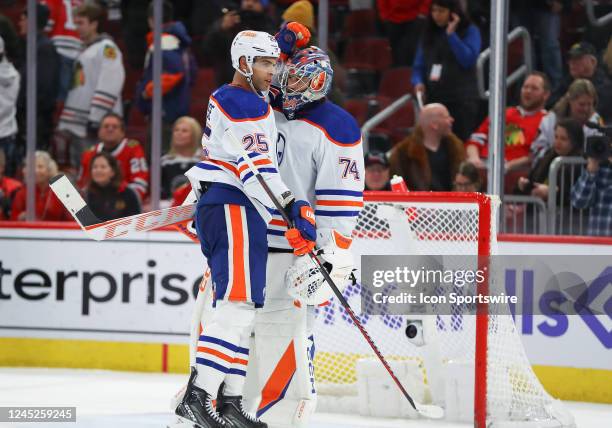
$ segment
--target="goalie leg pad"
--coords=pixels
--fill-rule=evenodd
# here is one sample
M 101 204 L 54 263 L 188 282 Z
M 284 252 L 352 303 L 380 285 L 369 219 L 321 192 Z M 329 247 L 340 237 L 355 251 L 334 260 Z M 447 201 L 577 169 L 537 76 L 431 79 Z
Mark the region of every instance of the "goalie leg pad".
M 254 343 L 256 352 L 250 362 L 248 374 L 251 387 L 247 398 L 252 402 L 257 401 L 255 408 L 258 416 L 273 427 L 296 427 L 307 426 L 309 418 L 316 406 L 316 392 L 314 382 L 314 368 L 312 364 L 314 353 L 313 337 L 307 335 L 306 308 L 295 308 L 271 312 L 258 312 L 256 319 Z
M 256 412 L 266 422 L 275 427 L 298 427 L 307 426 L 308 421 L 316 406 L 316 394 L 314 386 L 314 369 L 312 363 L 314 347 L 307 320 L 309 311 L 304 307 L 299 308 L 294 305 L 294 300 L 287 292 L 285 274 L 296 258 L 293 254 L 281 253 L 270 253 L 269 257 L 265 306 L 257 311 L 255 322 L 255 335 L 253 339 L 253 352 L 249 364 L 245 397 L 248 407 Z
M 295 256 L 291 253 L 270 253 L 268 256 L 268 263 L 266 273 L 266 287 L 265 306 L 257 312 L 271 312 L 294 308 L 294 299 L 288 293 L 286 281 L 286 272 L 298 257 Z

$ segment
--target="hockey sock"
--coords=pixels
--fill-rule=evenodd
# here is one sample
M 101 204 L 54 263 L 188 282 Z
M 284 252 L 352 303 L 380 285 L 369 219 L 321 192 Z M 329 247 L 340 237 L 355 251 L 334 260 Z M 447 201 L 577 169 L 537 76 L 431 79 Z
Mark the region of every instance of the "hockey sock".
M 235 368 L 230 377 L 239 376 L 243 378 L 246 374 L 246 361 L 248 361 L 248 349 L 240 346 L 242 336 L 250 332 L 253 326 L 255 311 L 253 305 L 245 302 L 218 301 L 212 319 L 205 325 L 199 338 L 196 356 L 196 367 L 198 374 L 195 380 L 196 385 L 215 396 L 221 383 L 230 375 L 230 369 Z
M 246 372 L 248 363 L 250 339 L 252 329 L 248 329 L 242 336 L 240 342 L 238 350 L 225 381 L 224 395 L 229 396 L 235 396 L 242 395 L 246 377 Z

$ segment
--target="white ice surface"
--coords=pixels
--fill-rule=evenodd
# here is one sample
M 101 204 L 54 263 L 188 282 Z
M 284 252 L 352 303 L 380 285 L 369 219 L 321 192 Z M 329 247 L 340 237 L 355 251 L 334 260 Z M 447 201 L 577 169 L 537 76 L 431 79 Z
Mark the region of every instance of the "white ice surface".
M 187 379 L 187 375 L 135 373 L 86 370 L 15 368 L 0 368 L 0 406 L 73 406 L 77 408 L 77 423 L 60 423 L 14 424 L 0 423 L 0 427 L 71 428 L 136 428 L 163 427 L 173 419 L 169 406 L 170 398 Z M 443 428 L 470 427 L 470 424 L 457 424 L 445 422 L 396 420 L 367 418 L 353 415 L 316 414 L 311 424 L 312 428 L 414 428 L 418 427 Z M 567 406 L 574 415 L 579 428 L 612 427 L 612 405 L 566 402 Z

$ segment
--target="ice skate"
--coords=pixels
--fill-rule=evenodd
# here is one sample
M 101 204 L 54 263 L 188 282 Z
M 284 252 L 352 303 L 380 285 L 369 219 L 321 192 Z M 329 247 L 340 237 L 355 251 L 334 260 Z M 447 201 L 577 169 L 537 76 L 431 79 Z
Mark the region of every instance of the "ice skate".
M 182 418 L 195 423 L 194 427 L 203 428 L 224 428 L 228 426 L 224 419 L 217 413 L 212 403 L 213 397 L 206 391 L 197 387 L 193 383 L 197 374 L 196 370 L 192 367 L 192 371 L 184 398 L 175 411 L 176 415 Z
M 267 428 L 267 424 L 261 421 L 255 416 L 250 414 L 244 410 L 242 403 L 242 396 L 225 396 L 219 393 L 218 400 L 218 404 L 219 412 L 227 424 L 227 428 Z

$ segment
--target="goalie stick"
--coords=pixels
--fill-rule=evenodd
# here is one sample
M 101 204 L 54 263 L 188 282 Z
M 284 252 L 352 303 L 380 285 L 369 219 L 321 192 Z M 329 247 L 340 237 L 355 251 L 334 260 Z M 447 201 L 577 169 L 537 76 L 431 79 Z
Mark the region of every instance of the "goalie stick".
M 444 416 L 444 412 L 441 407 L 434 405 L 427 405 L 415 402 L 399 380 L 386 360 L 370 336 L 356 316 L 345 297 L 344 297 L 315 253 L 316 248 L 308 254 L 311 258 L 338 299 L 353 322 L 379 359 L 387 371 L 406 399 L 417 412 L 424 417 L 434 419 L 439 419 Z M 249 168 L 257 180 L 282 216 L 284 221 L 291 227 L 292 223 L 286 211 L 263 178 L 244 148 L 228 128 L 224 131 L 229 137 L 232 143 L 240 152 L 246 161 Z
M 135 232 L 144 232 L 190 220 L 192 219 L 195 211 L 196 203 L 167 208 L 102 222 L 91 210 L 76 188 L 65 175 L 61 174 L 50 179 L 50 186 L 52 190 L 87 235 L 97 241 L 112 239 Z

